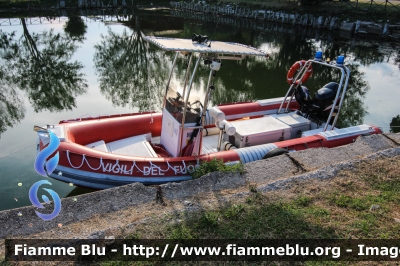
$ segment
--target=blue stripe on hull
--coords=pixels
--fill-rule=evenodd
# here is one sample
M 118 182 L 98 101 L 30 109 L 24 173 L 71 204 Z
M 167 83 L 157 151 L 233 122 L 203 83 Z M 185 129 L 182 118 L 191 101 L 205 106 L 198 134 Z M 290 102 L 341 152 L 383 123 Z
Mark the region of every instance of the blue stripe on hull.
M 124 185 L 137 182 L 143 183 L 145 185 L 149 185 L 162 184 L 170 182 L 178 182 L 192 179 L 191 175 L 177 176 L 144 177 L 128 176 L 118 176 L 91 172 L 75 169 L 70 168 L 62 166 L 57 166 L 56 170 L 50 175 L 50 177 L 64 182 L 71 183 L 75 185 L 97 189 L 105 189 Z M 57 174 L 61 171 L 61 175 Z

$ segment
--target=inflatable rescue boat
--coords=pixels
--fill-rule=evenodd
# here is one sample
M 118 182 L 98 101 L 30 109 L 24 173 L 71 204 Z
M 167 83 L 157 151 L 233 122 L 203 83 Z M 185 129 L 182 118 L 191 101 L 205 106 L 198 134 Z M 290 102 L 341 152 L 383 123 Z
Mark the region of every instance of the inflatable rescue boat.
M 323 147 L 331 148 L 351 143 L 360 135 L 381 133 L 379 128 L 366 124 L 339 129 L 335 127 L 345 95 L 351 71 L 344 64 L 344 56 L 339 56 L 336 62 L 325 62 L 322 58 L 322 52 L 317 52 L 315 59 L 297 61 L 288 72 L 289 89 L 284 97 L 251 102 L 231 103 L 208 107 L 214 88 L 212 81 L 215 72 L 220 70 L 222 60 L 240 60 L 248 56 L 266 57 L 267 53 L 252 47 L 240 44 L 214 41 L 210 43 L 207 38 L 195 34 L 192 39 L 183 39 L 152 37 L 145 37 L 146 41 L 166 51 L 174 51 L 175 55 L 170 74 L 166 84 L 163 106 L 161 112 L 138 113 L 67 120 L 43 128 L 35 127 L 38 135 L 38 153 L 49 148 L 51 142 L 57 142 L 56 149 L 50 152 L 58 155 L 58 163 L 54 169 L 46 169 L 48 176 L 58 180 L 89 188 L 102 189 L 138 182 L 145 184 L 157 184 L 189 180 L 199 164 L 216 158 L 228 163 L 247 163 L 287 152 Z M 302 85 L 312 73 L 312 66 L 316 64 L 336 70 L 340 75 L 339 80 L 329 82 L 312 97 L 308 94 L 308 90 Z M 200 61 L 209 66 L 209 74 L 204 101 L 193 101 L 190 95 L 193 82 Z M 178 57 L 182 54 L 189 55 L 188 74 L 183 91 L 179 92 L 170 88 L 171 77 Z M 191 62 L 195 61 L 192 72 Z

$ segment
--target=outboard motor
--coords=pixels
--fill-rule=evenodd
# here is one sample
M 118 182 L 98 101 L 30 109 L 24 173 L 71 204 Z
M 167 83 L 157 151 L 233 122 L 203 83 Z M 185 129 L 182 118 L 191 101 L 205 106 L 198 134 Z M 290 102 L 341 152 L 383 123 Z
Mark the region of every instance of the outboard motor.
M 295 93 L 294 95 L 296 100 L 300 106 L 299 112 L 300 111 L 302 116 L 307 117 L 309 113 L 310 109 L 311 102 L 311 98 L 310 98 L 308 89 L 304 86 L 299 86 L 295 89 Z
M 319 89 L 315 95 L 312 101 L 312 114 L 317 118 L 322 120 L 326 120 L 328 118 L 330 111 L 330 109 L 337 105 L 332 102 L 334 101 L 339 85 L 339 84 L 335 82 L 331 82 L 327 84 L 323 87 L 324 88 Z

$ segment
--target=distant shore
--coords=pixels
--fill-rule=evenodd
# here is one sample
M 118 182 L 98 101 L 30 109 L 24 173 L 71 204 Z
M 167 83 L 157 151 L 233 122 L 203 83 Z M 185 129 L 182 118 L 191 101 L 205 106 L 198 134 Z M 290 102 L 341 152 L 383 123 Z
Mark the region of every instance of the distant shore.
M 388 20 L 392 23 L 400 22 L 400 1 L 396 1 L 390 0 L 387 2 L 383 0 L 336 0 L 329 1 L 315 0 L 287 0 L 283 1 L 277 0 L 259 0 L 255 1 L 237 0 L 208 0 L 206 1 L 195 1 L 194 4 L 226 6 L 226 5 L 246 7 L 253 9 L 260 9 L 276 11 L 285 11 L 295 13 L 317 13 L 325 16 L 329 15 L 341 18 L 361 19 L 365 18 L 370 21 L 377 22 L 381 20 Z M 23 0 L 15 1 L 8 0 L 4 1 L 0 1 L 0 14 L 9 13 L 24 13 L 32 11 L 40 11 L 44 12 L 57 10 L 92 9 L 100 8 L 105 9 L 114 9 L 133 8 L 147 6 L 158 7 L 170 7 L 170 1 L 162 0 L 147 1 L 119 0 L 108 1 L 97 0 L 93 1 L 81 0 L 60 0 L 56 1 L 52 0 Z M 178 1 L 184 3 L 192 3 L 192 1 Z

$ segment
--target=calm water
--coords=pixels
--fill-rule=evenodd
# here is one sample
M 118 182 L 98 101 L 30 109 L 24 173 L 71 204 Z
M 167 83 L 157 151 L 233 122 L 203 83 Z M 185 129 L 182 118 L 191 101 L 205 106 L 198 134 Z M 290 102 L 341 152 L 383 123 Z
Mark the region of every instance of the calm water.
M 389 43 L 369 42 L 334 35 L 329 32 L 286 28 L 271 24 L 258 25 L 258 29 L 241 22 L 232 27 L 223 21 L 215 23 L 187 19 L 148 12 L 123 17 L 124 23 L 107 23 L 110 18 L 64 17 L 50 23 L 32 23 L 32 19 L 15 19 L 20 22 L 16 25 L 1 26 L 0 57 L 0 210 L 30 205 L 28 190 L 33 183 L 44 178 L 35 173 L 33 166 L 36 155 L 36 133 L 32 130 L 34 125 L 44 126 L 61 120 L 91 115 L 125 113 L 160 109 L 160 101 L 173 54 L 164 53 L 143 41 L 142 34 L 188 38 L 194 33 L 207 34 L 215 39 L 250 44 L 269 53 L 270 59 L 247 59 L 240 62 L 224 62 L 214 82 L 216 89 L 212 99 L 214 103 L 261 99 L 284 96 L 288 87 L 286 81 L 286 72 L 296 60 L 312 58 L 316 50 L 322 49 L 327 57 L 334 58 L 343 53 L 352 72 L 349 89 L 340 122 L 344 126 L 368 123 L 383 127 L 388 133 L 390 124 L 400 126 L 400 110 L 398 106 L 400 74 L 399 64 L 400 60 L 399 47 Z M 314 68 L 314 74 L 305 85 L 313 92 L 335 78 L 335 73 Z M 49 179 L 53 190 L 63 197 L 84 193 L 90 191 Z M 196 94 L 203 95 L 208 70 L 202 65 L 196 79 Z M 179 89 L 183 86 L 178 81 L 183 75 L 177 70 L 173 78 L 174 85 Z M 185 68 L 186 59 L 182 58 L 178 63 L 178 70 Z

